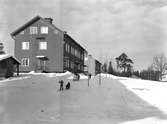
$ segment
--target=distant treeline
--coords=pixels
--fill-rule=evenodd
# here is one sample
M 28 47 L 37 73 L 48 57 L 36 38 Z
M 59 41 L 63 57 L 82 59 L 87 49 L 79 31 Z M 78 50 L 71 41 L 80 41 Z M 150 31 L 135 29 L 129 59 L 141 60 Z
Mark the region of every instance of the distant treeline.
M 130 77 L 143 79 L 147 80 L 162 81 L 162 76 L 166 74 L 167 64 L 166 57 L 162 54 L 153 58 L 153 62 L 151 66 L 144 70 L 140 71 L 134 71 L 133 68 L 133 63 L 132 59 L 131 59 L 124 53 L 121 54 L 121 55 L 115 58 L 117 66 L 116 68 L 113 68 L 112 62 L 110 60 L 109 63 L 105 62 L 104 63 L 102 66 L 102 72 L 104 73 L 108 73 L 117 76 L 126 77 Z

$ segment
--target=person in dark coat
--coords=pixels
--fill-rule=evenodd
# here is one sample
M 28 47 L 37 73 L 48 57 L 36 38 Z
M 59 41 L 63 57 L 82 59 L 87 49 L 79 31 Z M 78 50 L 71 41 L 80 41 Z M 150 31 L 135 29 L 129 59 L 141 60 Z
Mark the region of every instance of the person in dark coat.
M 66 89 L 70 89 L 70 82 L 68 82 L 66 86 Z
M 91 74 L 89 74 L 89 79 L 91 79 Z
M 60 92 L 62 90 L 63 92 L 63 87 L 64 81 L 62 80 L 59 81 L 60 85 Z

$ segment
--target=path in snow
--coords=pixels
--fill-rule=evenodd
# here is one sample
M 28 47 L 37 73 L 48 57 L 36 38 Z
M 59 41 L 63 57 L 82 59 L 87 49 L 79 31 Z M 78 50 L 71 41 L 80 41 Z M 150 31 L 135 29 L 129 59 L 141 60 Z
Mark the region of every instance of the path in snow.
M 144 101 L 134 93 L 126 88 L 126 86 L 116 80 L 110 78 L 102 77 L 102 84 L 100 87 L 98 84 L 98 76 L 90 80 L 90 87 L 87 86 L 87 80 L 83 80 L 76 82 L 72 82 L 71 90 L 61 92 L 57 91 L 59 87 L 58 82 L 59 79 L 66 79 L 66 76 L 62 77 L 49 76 L 43 75 L 38 75 L 22 80 L 17 80 L 11 81 L 5 84 L 0 86 L 0 124 L 116 124 L 145 119 L 150 118 L 154 118 L 160 121 L 166 119 L 166 115 L 157 108 L 151 105 Z

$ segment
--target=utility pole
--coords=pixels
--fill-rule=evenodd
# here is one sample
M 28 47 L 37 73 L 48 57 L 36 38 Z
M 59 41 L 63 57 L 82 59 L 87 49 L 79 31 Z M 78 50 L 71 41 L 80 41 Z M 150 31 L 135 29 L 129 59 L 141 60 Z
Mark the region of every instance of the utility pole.
M 101 85 L 101 71 L 99 74 L 99 85 Z
M 99 85 L 101 85 L 101 66 L 100 64 L 99 75 Z
M 90 78 L 89 74 L 90 76 L 89 71 L 89 61 L 88 63 L 88 68 L 87 66 L 88 72 L 88 88 L 89 86 L 89 79 Z
M 88 76 L 88 88 L 89 86 L 89 74 Z
M 89 86 L 89 81 L 91 78 L 91 74 L 88 74 L 88 88 Z

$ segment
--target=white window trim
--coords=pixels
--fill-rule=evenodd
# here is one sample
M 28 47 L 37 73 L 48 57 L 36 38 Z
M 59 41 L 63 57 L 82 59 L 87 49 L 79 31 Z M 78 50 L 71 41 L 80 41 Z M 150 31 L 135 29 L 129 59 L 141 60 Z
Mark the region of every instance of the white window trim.
M 30 34 L 38 34 L 38 27 L 34 26 L 31 26 L 30 29 Z
M 66 53 L 67 51 L 69 54 L 70 50 L 70 46 L 71 45 L 67 44 L 65 46 Z
M 39 50 L 47 50 L 47 42 L 45 41 L 40 41 L 39 44 Z M 45 46 L 44 44 L 45 42 Z M 43 44 L 43 45 L 42 46 L 42 44 Z
M 30 64 L 29 60 L 30 62 L 29 58 L 22 58 L 21 62 L 21 66 L 25 67 L 29 66 L 29 62 Z M 27 61 L 27 62 L 26 63 L 26 61 Z
M 22 50 L 29 50 L 30 48 L 30 43 L 28 42 L 22 42 Z
M 41 34 L 48 34 L 48 27 L 47 26 L 43 26 L 40 28 Z

